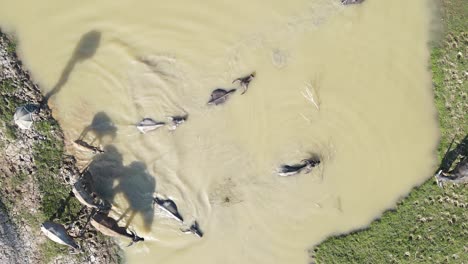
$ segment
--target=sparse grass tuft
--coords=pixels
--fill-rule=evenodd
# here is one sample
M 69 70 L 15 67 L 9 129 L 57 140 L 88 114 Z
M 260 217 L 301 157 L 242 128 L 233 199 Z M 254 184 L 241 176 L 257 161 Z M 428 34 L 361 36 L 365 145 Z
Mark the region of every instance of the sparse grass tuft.
M 6 49 L 8 53 L 12 55 L 16 53 L 17 44 L 15 39 L 10 38 L 10 42 L 8 44 L 7 49 Z
M 40 210 L 43 216 L 43 220 L 54 218 L 54 221 L 65 225 L 69 223 L 69 219 L 76 215 L 81 210 L 81 204 L 75 199 L 70 196 L 70 187 L 61 180 L 57 178 L 62 162 L 64 151 L 63 143 L 55 134 L 60 130 L 58 123 L 54 120 L 47 120 L 34 123 L 36 130 L 43 136 L 43 140 L 37 142 L 33 147 L 35 163 L 37 167 L 36 181 L 38 184 L 42 197 Z M 47 263 L 60 254 L 67 253 L 67 247 L 55 243 L 48 240 L 41 245 L 42 262 Z
M 39 189 L 43 196 L 41 203 L 42 205 L 41 209 L 45 217 L 48 218 L 52 217 L 64 203 L 68 200 L 68 206 L 64 208 L 64 211 L 59 219 L 64 222 L 66 217 L 77 213 L 81 207 L 78 201 L 74 199 L 69 199 L 70 187 L 58 179 L 57 180 L 57 175 L 62 164 L 63 150 L 63 142 L 57 138 L 54 134 L 59 128 L 57 123 L 55 120 L 39 121 L 35 123 L 35 128 L 44 136 L 43 140 L 37 142 L 34 148 L 34 155 L 35 163 L 38 169 L 36 179 L 39 185 Z
M 9 94 L 15 91 L 16 89 L 16 87 L 12 81 L 7 79 L 8 80 L 2 80 L 4 81 L 0 82 L 0 93 L 7 93 Z
M 25 173 L 23 172 L 19 172 L 15 177 L 11 177 L 11 186 L 14 190 L 15 189 L 23 183 L 25 182 L 28 177 L 29 176 Z
M 45 242 L 40 245 L 40 251 L 42 255 L 42 262 L 45 263 L 51 263 L 52 260 L 57 256 L 61 254 L 68 254 L 68 247 L 63 245 L 58 244 L 50 240 L 46 240 Z
M 0 31 L 0 37 L 2 37 L 6 38 L 7 42 L 6 50 L 9 55 L 15 55 L 15 54 L 17 50 L 17 42 L 16 38 L 14 34 L 6 34 Z
M 6 212 L 13 222 L 27 225 L 35 234 L 39 232 L 40 225 L 46 220 L 51 219 L 66 226 L 81 208 L 81 204 L 74 198 L 70 196 L 70 186 L 63 181 L 59 176 L 64 150 L 63 142 L 60 136 L 60 127 L 54 119 L 35 122 L 33 127 L 41 136 L 39 140 L 34 143 L 33 150 L 34 163 L 37 169 L 31 176 L 21 171 L 13 175 L 0 175 L 0 210 Z M 18 134 L 13 119 L 16 108 L 26 103 L 19 99 L 15 92 L 17 88 L 12 80 L 0 80 L 0 131 L 7 139 L 16 140 Z M 68 254 L 68 247 L 62 246 L 47 239 L 40 245 L 41 263 L 49 263 L 57 256 L 61 254 Z M 39 206 L 33 201 L 23 201 L 23 198 L 29 198 L 21 186 L 30 181 L 34 181 L 34 186 L 39 189 L 41 198 Z M 7 36 L 0 31 L 0 37 L 7 42 L 7 52 L 11 55 L 16 52 L 16 43 L 12 38 Z M 2 139 L 0 143 L 2 149 L 9 140 Z
M 15 112 L 16 108 L 24 104 L 24 102 L 14 97 L 3 96 L 0 100 L 0 120 L 4 122 L 5 123 L 12 123 L 13 119 L 13 116 Z
M 12 140 L 16 140 L 17 138 L 16 131 L 16 127 L 12 125 L 8 124 L 6 124 L 5 127 L 5 135 L 8 139 Z
M 14 97 L 2 96 L 0 99 L 0 126 L 3 126 L 5 131 L 4 132 L 7 138 L 13 140 L 17 139 L 16 132 L 16 128 L 13 122 L 13 118 L 16 108 L 23 104 L 24 102 Z

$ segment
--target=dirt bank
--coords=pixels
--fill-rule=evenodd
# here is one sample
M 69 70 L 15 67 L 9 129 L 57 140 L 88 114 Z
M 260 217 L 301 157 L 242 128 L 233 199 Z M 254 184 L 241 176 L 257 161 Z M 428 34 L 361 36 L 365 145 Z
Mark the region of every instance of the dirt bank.
M 37 105 L 42 101 L 43 97 L 38 87 L 32 80 L 27 70 L 25 70 L 15 51 L 15 43 L 0 31 L 0 189 L 0 263 L 118 263 L 122 261 L 119 249 L 114 242 L 97 234 L 95 230 L 90 230 L 77 240 L 85 251 L 81 254 L 70 255 L 67 247 L 58 245 L 45 238 L 40 231 L 40 224 L 47 219 L 52 219 L 57 222 L 71 226 L 71 233 L 76 235 L 78 230 L 83 224 L 86 218 L 87 209 L 80 213 L 81 206 L 75 198 L 70 195 L 70 183 L 79 173 L 73 157 L 65 154 L 63 148 L 63 133 L 57 122 L 53 119 L 51 111 L 46 107 L 34 116 L 34 124 L 30 130 L 21 130 L 13 122 L 13 115 L 16 107 L 27 103 Z

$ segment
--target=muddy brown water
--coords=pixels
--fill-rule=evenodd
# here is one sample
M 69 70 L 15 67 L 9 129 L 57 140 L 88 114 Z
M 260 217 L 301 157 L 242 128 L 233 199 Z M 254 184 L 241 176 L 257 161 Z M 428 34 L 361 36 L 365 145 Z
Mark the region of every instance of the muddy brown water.
M 66 133 L 68 150 L 77 155 L 83 167 L 94 155 L 76 149 L 70 142 L 82 135 L 86 141 L 105 147 L 106 151 L 92 162 L 91 169 L 95 176 L 97 192 L 114 204 L 113 215 L 145 238 L 144 242 L 125 249 L 129 263 L 307 263 L 308 249 L 330 235 L 363 227 L 432 173 L 436 161 L 435 151 L 438 135 L 435 109 L 432 102 L 431 77 L 428 70 L 430 9 L 426 0 L 367 1 L 361 5 L 341 6 L 338 0 L 252 1 L 129 1 L 69 2 L 50 0 L 46 3 L 0 0 L 0 24 L 18 37 L 20 54 L 41 86 Z M 181 225 L 150 205 L 154 191 L 168 196 L 176 202 L 187 224 L 196 218 L 205 234 L 202 239 L 179 232 Z M 257 75 L 246 94 L 234 93 L 223 106 L 206 106 L 211 90 L 219 87 L 232 88 L 231 80 L 256 71 Z M 165 128 L 143 135 L 133 126 L 145 116 L 164 121 L 168 115 L 189 113 L 189 120 L 172 133 Z M 310 173 L 284 178 L 274 174 L 278 164 L 301 160 L 311 153 L 320 154 L 323 163 Z

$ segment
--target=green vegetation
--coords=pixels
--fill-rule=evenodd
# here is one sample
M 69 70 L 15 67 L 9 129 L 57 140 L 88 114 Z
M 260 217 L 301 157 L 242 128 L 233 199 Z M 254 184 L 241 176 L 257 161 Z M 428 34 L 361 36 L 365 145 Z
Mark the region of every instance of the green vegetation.
M 16 128 L 13 123 L 13 119 L 14 113 L 17 107 L 23 104 L 23 102 L 15 97 L 11 97 L 6 95 L 2 95 L 2 98 L 0 98 L 0 126 L 4 128 L 4 132 L 8 139 L 16 139 Z M 1 89 L 4 86 L 0 86 Z
M 4 80 L 0 82 L 0 94 L 2 97 L 0 100 L 0 125 L 4 128 L 4 132 L 7 138 L 12 139 L 16 139 L 16 129 L 12 122 L 14 113 L 17 107 L 23 103 L 15 97 L 10 96 L 16 89 L 16 88 L 11 80 Z
M 49 263 L 57 256 L 64 253 L 64 246 L 60 245 L 49 240 L 46 241 L 46 242 L 40 245 L 40 251 L 42 255 L 42 262 L 45 263 Z
M 58 180 L 57 176 L 62 163 L 62 158 L 64 153 L 63 148 L 63 143 L 54 133 L 60 129 L 55 120 L 47 120 L 35 123 L 35 128 L 44 138 L 36 143 L 33 149 L 34 160 L 37 167 L 36 181 L 43 196 L 41 203 L 41 211 L 47 219 L 52 217 L 59 211 L 61 211 L 58 216 L 61 221 L 65 222 L 66 218 L 79 212 L 81 206 L 76 199 L 70 199 L 70 187 L 62 181 Z
M 11 80 L 2 80 L 4 81 L 0 82 L 0 92 L 2 93 L 6 93 L 10 94 L 16 90 L 16 88 L 14 84 Z
M 11 186 L 14 190 L 15 189 L 21 185 L 21 184 L 25 182 L 28 177 L 28 175 L 23 172 L 21 172 L 17 174 L 16 177 L 12 177 L 11 180 Z
M 13 223 L 22 226 L 26 224 L 35 235 L 39 235 L 40 224 L 49 219 L 65 225 L 69 224 L 74 217 L 76 217 L 82 206 L 75 198 L 70 195 L 71 188 L 60 176 L 60 170 L 63 164 L 64 146 L 61 136 L 61 130 L 58 124 L 53 118 L 47 120 L 35 121 L 33 129 L 40 134 L 32 147 L 33 160 L 36 170 L 31 174 L 20 169 L 12 174 L 0 175 L 0 210 L 7 213 Z M 8 145 L 14 145 L 18 143 L 17 138 L 21 133 L 13 122 L 13 116 L 17 107 L 26 103 L 18 98 L 18 92 L 22 87 L 17 85 L 11 80 L 6 80 L 0 80 L 0 135 L 0 151 L 4 152 L 4 148 Z M 49 263 L 58 255 L 68 254 L 68 247 L 53 242 L 46 238 L 39 246 L 41 263 Z M 107 238 L 100 237 L 99 241 L 106 244 L 110 250 L 115 251 L 116 261 L 120 260 L 121 253 L 115 245 Z M 7 44 L 7 51 L 11 54 L 15 52 L 16 43 L 0 31 L 0 36 Z M 89 254 L 73 255 L 77 262 L 85 262 Z M 39 189 L 39 193 L 32 194 L 27 192 L 25 186 L 31 187 L 30 182 L 34 185 L 33 189 Z M 6 158 L 7 166 L 10 161 Z M 1 157 L 0 162 L 5 162 Z
M 63 148 L 63 144 L 59 137 L 54 134 L 60 129 L 55 120 L 38 121 L 34 124 L 34 128 L 40 133 L 43 138 L 34 145 L 33 150 L 34 161 L 37 168 L 36 174 L 30 176 L 23 172 L 19 172 L 9 177 L 4 178 L 0 178 L 0 190 L 2 198 L 2 210 L 10 214 L 15 207 L 16 214 L 11 215 L 16 222 L 24 222 L 36 232 L 39 232 L 40 224 L 47 219 L 54 218 L 58 223 L 66 224 L 70 219 L 78 213 L 81 208 L 80 203 L 75 199 L 70 197 L 70 187 L 58 178 L 59 170 L 62 164 Z M 30 209 L 31 204 L 23 204 L 17 202 L 23 198 L 22 192 L 17 192 L 25 182 L 34 179 L 42 196 L 39 211 L 32 213 Z M 45 264 L 49 262 L 56 256 L 68 252 L 67 247 L 55 243 L 49 240 L 45 240 L 41 247 L 42 260 Z M 12 118 L 12 111 L 8 108 L 6 108 L 7 117 L 2 116 L 2 120 Z M 10 195 L 4 195 L 3 190 L 10 190 Z M 12 98 L 6 98 L 12 102 Z
M 468 260 L 464 248 L 468 234 L 467 228 L 468 218 L 466 210 L 468 190 L 463 186 L 457 186 L 449 185 L 444 189 L 437 187 L 432 180 L 415 190 L 405 199 L 398 204 L 396 211 L 389 211 L 380 219 L 372 223 L 368 229 L 343 236 L 330 238 L 318 247 L 317 256 L 318 263 L 441 263 L 447 261 L 454 263 L 462 263 Z
M 6 50 L 10 55 L 12 55 L 16 53 L 17 44 L 16 39 L 12 36 L 7 36 L 8 40 L 9 40 L 8 43 Z
M 374 221 L 368 228 L 345 235 L 329 238 L 315 248 L 313 256 L 318 263 L 468 263 L 468 222 L 467 199 L 468 191 L 465 185 L 455 185 L 447 184 L 444 189 L 438 187 L 432 178 L 420 187 L 414 189 L 409 196 L 398 203 L 395 210 L 384 213 L 381 219 Z M 464 0 L 441 0 L 443 8 L 443 16 L 447 32 L 444 40 L 433 49 L 431 57 L 431 65 L 433 76 L 435 102 L 438 110 L 441 130 L 441 140 L 439 148 L 439 156 L 441 160 L 453 137 L 459 142 L 468 132 L 468 110 L 467 101 L 468 84 L 466 80 L 468 72 L 466 53 L 468 49 L 468 35 L 465 31 L 468 27 L 468 3 Z
M 39 189 L 42 195 L 41 206 L 40 208 L 42 216 L 41 222 L 47 219 L 56 218 L 54 221 L 65 224 L 80 211 L 81 205 L 78 201 L 70 196 L 70 187 L 63 181 L 57 178 L 61 166 L 64 153 L 63 144 L 59 137 L 55 135 L 60 129 L 59 125 L 54 119 L 37 122 L 34 125 L 36 130 L 43 136 L 42 140 L 37 142 L 34 146 L 33 151 L 34 160 L 37 167 L 36 182 L 38 183 Z M 45 264 L 54 259 L 57 255 L 62 254 L 67 250 L 66 247 L 57 244 L 47 239 L 41 246 L 42 259 Z M 38 220 L 38 215 L 32 221 Z M 25 213 L 23 217 L 28 216 Z

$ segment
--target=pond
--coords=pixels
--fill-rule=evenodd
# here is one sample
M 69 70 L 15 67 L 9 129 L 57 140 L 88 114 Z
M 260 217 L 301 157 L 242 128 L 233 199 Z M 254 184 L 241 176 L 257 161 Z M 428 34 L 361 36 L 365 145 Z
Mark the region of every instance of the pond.
M 342 6 L 339 0 L 249 1 L 148 1 L 112 0 L 69 2 L 54 0 L 40 2 L 0 0 L 0 26 L 15 33 L 19 41 L 19 54 L 47 96 L 56 117 L 65 131 L 67 150 L 77 156 L 82 167 L 93 159 L 90 169 L 95 178 L 97 192 L 113 205 L 113 216 L 146 240 L 125 249 L 129 263 L 308 263 L 308 249 L 330 235 L 364 227 L 417 185 L 430 177 L 436 163 L 435 150 L 439 135 L 428 67 L 431 12 L 426 0 L 367 1 L 358 5 Z M 144 118 L 168 122 L 168 116 L 188 114 L 188 119 L 174 130 L 162 127 L 144 134 L 134 126 Z M 277 176 L 277 168 L 282 164 L 295 164 L 313 155 L 322 161 L 310 171 L 287 177 Z M 151 203 L 155 192 L 171 199 L 176 203 L 185 223 L 174 221 Z M 212 90 L 238 88 L 220 105 L 207 105 Z M 72 142 L 80 137 L 92 145 L 102 147 L 106 152 L 97 156 L 77 148 Z M 204 234 L 202 238 L 179 231 L 196 220 Z M 244 94 L 240 84 L 231 82 L 255 72 L 255 76 Z

